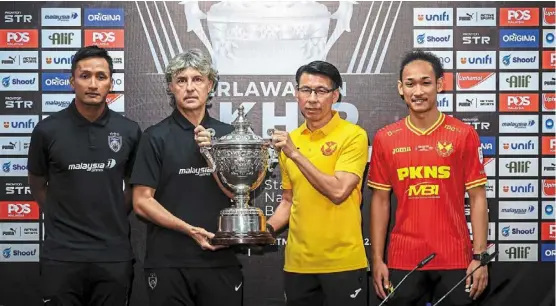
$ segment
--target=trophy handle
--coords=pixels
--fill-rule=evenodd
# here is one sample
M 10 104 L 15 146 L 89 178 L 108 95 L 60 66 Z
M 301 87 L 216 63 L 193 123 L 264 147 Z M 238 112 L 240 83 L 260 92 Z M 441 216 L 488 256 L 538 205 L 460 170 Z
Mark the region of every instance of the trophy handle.
M 206 146 L 200 147 L 200 153 L 204 156 L 208 163 L 208 167 L 209 167 L 211 173 L 216 171 L 216 164 L 214 159 L 211 153 L 212 145 L 208 146 Z M 215 134 L 215 133 L 214 129 L 210 128 L 206 130 L 210 133 L 211 139 L 211 145 L 214 141 L 213 139 Z
M 279 154 L 276 150 L 276 149 L 273 145 L 271 140 L 269 140 L 264 144 L 267 146 L 267 150 L 269 155 L 268 166 L 267 166 L 269 173 L 273 173 L 276 166 L 279 162 Z M 267 135 L 271 137 L 273 137 L 272 136 L 274 132 L 274 128 L 273 130 L 272 128 L 267 130 Z

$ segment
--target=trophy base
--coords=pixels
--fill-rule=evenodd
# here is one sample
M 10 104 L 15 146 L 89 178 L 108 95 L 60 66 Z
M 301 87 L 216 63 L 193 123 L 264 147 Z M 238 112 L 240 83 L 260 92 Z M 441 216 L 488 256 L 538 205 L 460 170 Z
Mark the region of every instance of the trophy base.
M 275 238 L 271 234 L 267 232 L 251 233 L 247 233 L 247 235 L 238 235 L 233 233 L 217 232 L 214 238 L 210 239 L 210 243 L 213 245 L 225 245 L 229 246 L 236 245 L 267 245 L 275 243 Z
M 212 245 L 266 245 L 275 243 L 275 240 L 270 233 L 266 231 L 266 218 L 261 210 L 255 207 L 246 207 L 240 208 L 235 207 L 222 210 L 219 217 L 218 230 L 210 241 Z

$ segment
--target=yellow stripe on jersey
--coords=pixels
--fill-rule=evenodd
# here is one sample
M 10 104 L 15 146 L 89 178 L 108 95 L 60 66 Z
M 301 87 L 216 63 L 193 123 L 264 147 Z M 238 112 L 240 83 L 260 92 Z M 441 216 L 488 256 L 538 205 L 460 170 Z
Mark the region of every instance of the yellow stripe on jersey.
M 425 135 L 429 135 L 437 129 L 444 122 L 445 116 L 442 112 L 439 117 L 436 121 L 431 127 L 424 131 L 421 130 L 414 126 L 411 122 L 409 117 L 410 116 L 406 117 L 405 122 L 408 129 L 414 133 L 420 136 Z
M 483 179 L 476 180 L 465 184 L 467 190 L 483 185 L 487 184 L 487 178 L 483 178 Z

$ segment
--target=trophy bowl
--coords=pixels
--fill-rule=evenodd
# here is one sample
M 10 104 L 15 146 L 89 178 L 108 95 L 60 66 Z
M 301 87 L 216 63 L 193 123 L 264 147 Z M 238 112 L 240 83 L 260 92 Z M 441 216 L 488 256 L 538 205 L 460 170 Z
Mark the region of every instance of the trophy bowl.
M 211 172 L 216 171 L 218 177 L 224 186 L 230 189 L 234 193 L 233 205 L 221 211 L 218 220 L 218 230 L 209 243 L 216 245 L 265 245 L 274 243 L 275 239 L 266 229 L 266 218 L 261 209 L 249 205 L 249 193 L 258 188 L 266 176 L 267 171 L 272 171 L 271 155 L 273 151 L 266 140 L 254 133 L 244 115 L 244 107 L 240 106 L 238 112 L 238 117 L 233 123 L 234 131 L 217 139 L 212 139 L 210 146 L 201 148 L 201 153 L 207 158 Z M 215 135 L 212 130 L 211 136 Z

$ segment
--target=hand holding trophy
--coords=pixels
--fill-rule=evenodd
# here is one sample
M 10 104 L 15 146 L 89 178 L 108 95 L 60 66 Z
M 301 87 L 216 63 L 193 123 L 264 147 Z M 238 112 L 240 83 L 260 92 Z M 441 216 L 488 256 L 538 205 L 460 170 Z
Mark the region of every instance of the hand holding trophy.
M 200 146 L 200 150 L 207 160 L 212 172 L 216 172 L 222 184 L 234 193 L 234 205 L 221 211 L 218 222 L 218 230 L 209 242 L 214 245 L 265 245 L 275 243 L 275 238 L 266 230 L 266 218 L 261 209 L 249 205 L 249 193 L 259 187 L 266 175 L 267 171 L 272 172 L 271 158 L 274 150 L 269 150 L 270 146 L 268 142 L 254 133 L 244 114 L 244 107 L 240 106 L 238 112 L 238 118 L 232 123 L 235 128 L 233 132 L 214 140 L 214 131 L 200 127 L 196 131 L 196 141 Z

